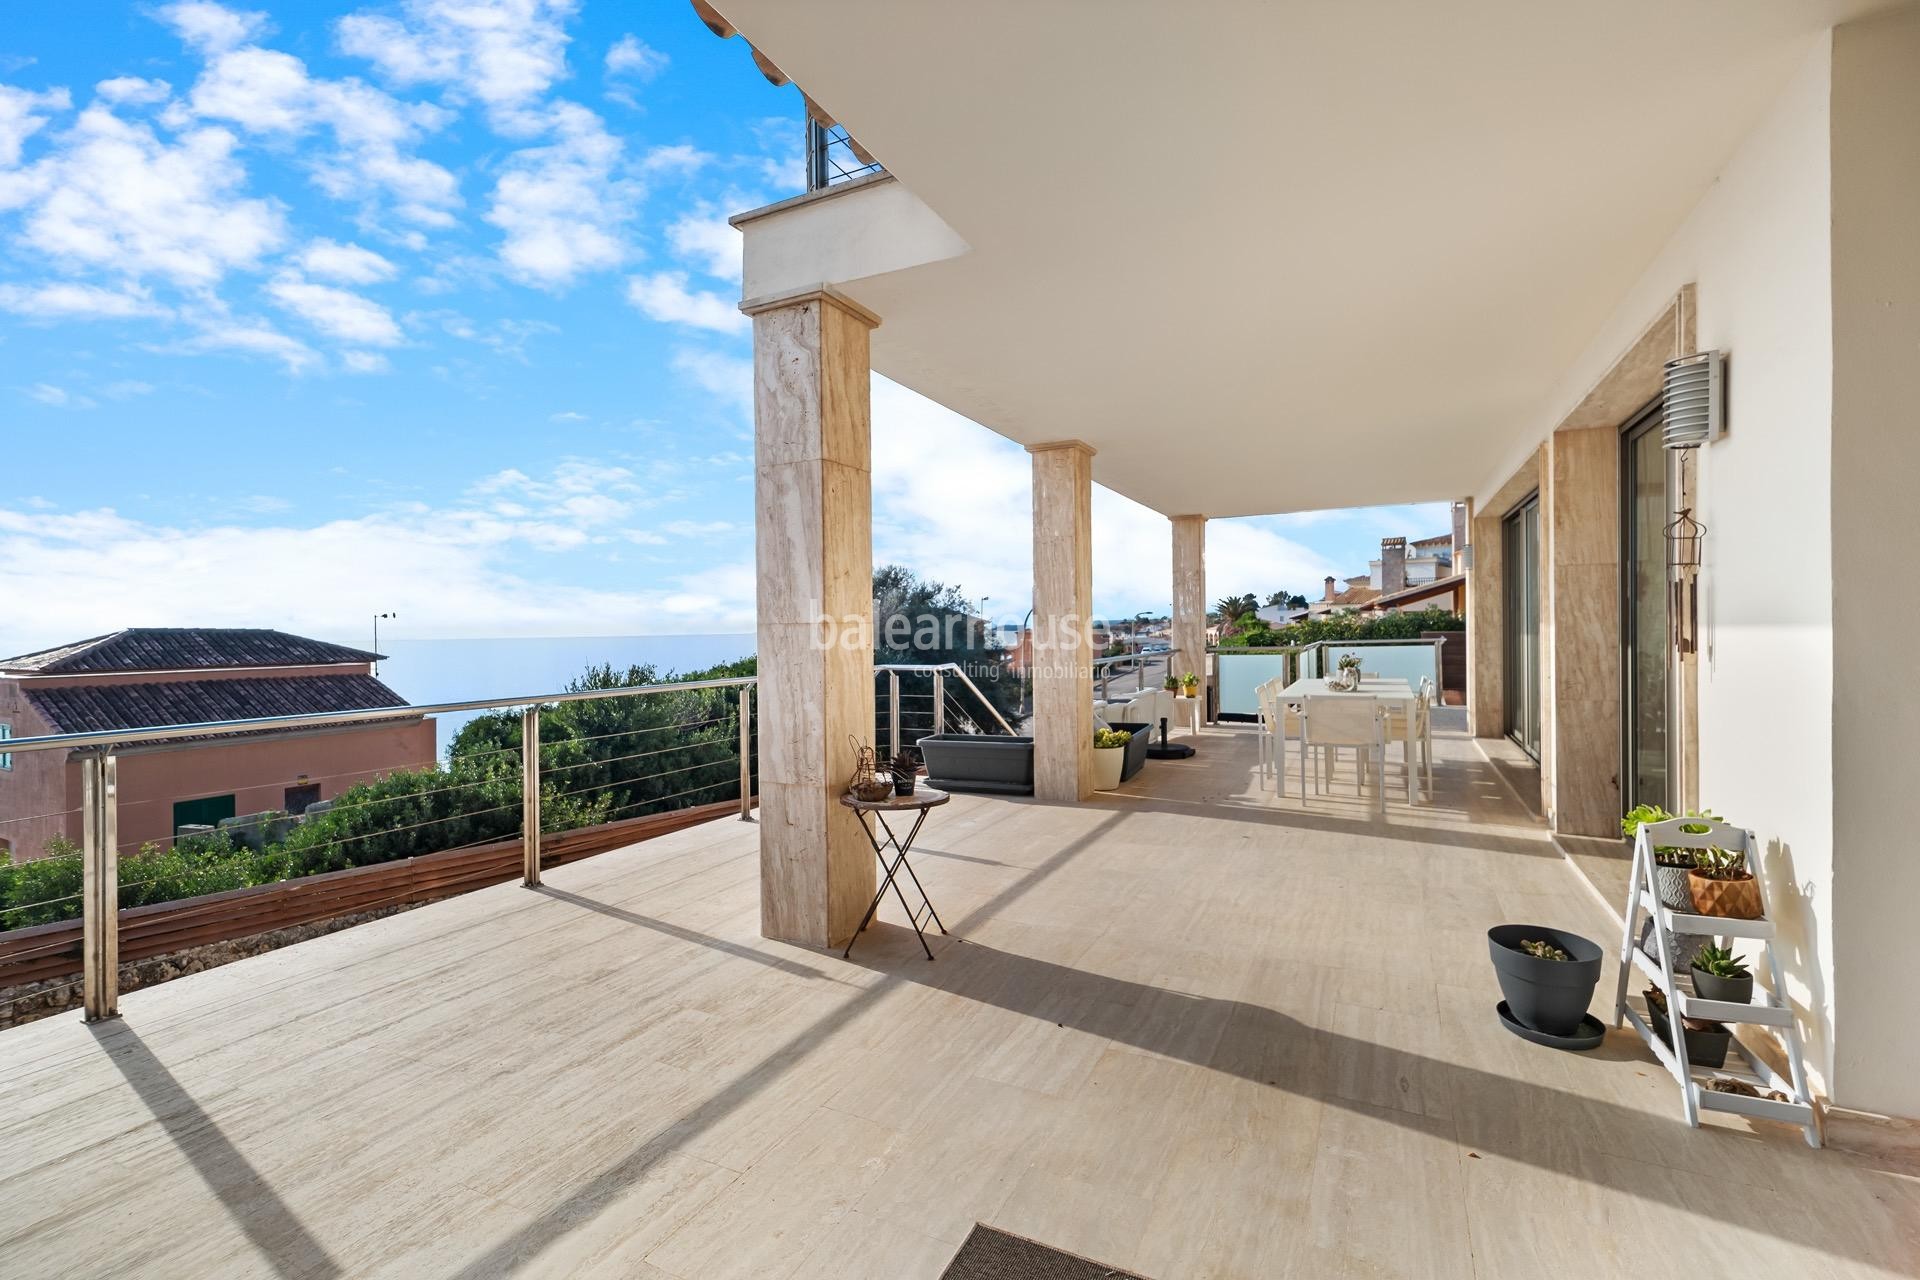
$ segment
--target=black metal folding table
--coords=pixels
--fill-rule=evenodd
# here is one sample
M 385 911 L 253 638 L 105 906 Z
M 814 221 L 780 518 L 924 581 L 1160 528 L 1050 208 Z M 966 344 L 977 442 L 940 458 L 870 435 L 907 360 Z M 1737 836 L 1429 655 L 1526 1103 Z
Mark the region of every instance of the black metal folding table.
M 871 922 L 889 886 L 894 889 L 930 961 L 934 956 L 922 930 L 922 921 L 930 919 L 944 934 L 948 933 L 906 858 L 931 808 L 946 804 L 951 796 L 945 791 L 922 785 L 908 796 L 893 795 L 878 801 L 865 801 L 844 793 L 839 802 L 857 814 L 884 873 L 879 889 L 842 957 L 850 956 L 852 945 Z M 896 876 L 904 868 L 923 901 L 920 911 L 910 907 Z M 887 814 L 913 813 L 913 822 L 903 841 L 885 818 Z M 892 862 L 888 862 L 888 850 L 895 852 Z

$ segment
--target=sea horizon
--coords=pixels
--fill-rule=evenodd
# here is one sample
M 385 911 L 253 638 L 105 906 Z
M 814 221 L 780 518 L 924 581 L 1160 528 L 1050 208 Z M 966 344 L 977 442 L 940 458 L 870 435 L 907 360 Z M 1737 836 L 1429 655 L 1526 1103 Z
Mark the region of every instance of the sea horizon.
M 425 705 L 474 700 L 538 696 L 560 692 L 592 666 L 606 664 L 621 670 L 638 665 L 656 666 L 663 678 L 754 655 L 756 644 L 754 632 L 607 636 L 475 637 L 440 639 L 383 638 L 379 650 L 388 656 L 379 663 L 378 677 L 410 703 Z M 482 713 L 468 712 L 438 715 L 438 752 L 443 754 L 460 727 Z

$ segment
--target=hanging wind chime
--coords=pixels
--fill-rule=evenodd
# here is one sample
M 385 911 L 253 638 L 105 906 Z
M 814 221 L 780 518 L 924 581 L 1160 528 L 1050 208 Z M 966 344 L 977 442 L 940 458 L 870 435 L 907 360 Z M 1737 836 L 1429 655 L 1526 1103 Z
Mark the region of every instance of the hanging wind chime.
M 1706 527 L 1691 517 L 1691 508 L 1683 508 L 1664 531 L 1668 549 L 1668 568 L 1671 623 L 1675 648 L 1680 655 L 1692 655 L 1697 649 L 1698 574 L 1702 561 L 1702 542 Z

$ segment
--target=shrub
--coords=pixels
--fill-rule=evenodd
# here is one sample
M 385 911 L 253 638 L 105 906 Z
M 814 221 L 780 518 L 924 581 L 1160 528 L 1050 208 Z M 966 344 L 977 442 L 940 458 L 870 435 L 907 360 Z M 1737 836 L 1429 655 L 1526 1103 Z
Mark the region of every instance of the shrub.
M 1367 640 L 1418 639 L 1423 632 L 1438 631 L 1456 632 L 1465 630 L 1465 618 L 1444 608 L 1387 614 L 1366 619 L 1350 614 L 1338 614 L 1309 619 L 1275 628 L 1256 622 L 1242 628 L 1231 637 L 1231 645 L 1251 648 L 1298 647 L 1316 643 Z

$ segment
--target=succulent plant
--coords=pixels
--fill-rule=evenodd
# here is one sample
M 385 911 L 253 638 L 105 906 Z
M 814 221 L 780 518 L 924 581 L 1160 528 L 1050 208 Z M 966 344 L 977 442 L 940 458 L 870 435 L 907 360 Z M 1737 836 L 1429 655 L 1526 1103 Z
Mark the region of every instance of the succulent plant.
M 903 774 L 913 774 L 917 772 L 919 764 L 911 749 L 902 749 L 889 759 L 888 768 L 896 776 Z
M 1745 852 L 1717 847 L 1693 850 L 1693 870 L 1710 879 L 1729 880 L 1747 878 Z
M 1125 747 L 1131 740 L 1132 734 L 1129 730 L 1096 729 L 1094 736 L 1094 745 L 1096 749 L 1101 749 Z
M 1549 942 L 1542 940 L 1522 940 L 1519 945 L 1522 951 L 1536 958 L 1555 961 L 1572 961 L 1571 955 L 1562 949 Z
M 1642 824 L 1666 821 L 1677 816 L 1656 805 L 1640 804 L 1623 816 L 1621 823 L 1622 835 L 1631 841 Z M 1655 846 L 1656 863 L 1672 867 L 1690 867 L 1694 865 L 1693 851 L 1675 846 Z M 1709 811 L 1695 810 L 1688 813 L 1686 817 L 1707 820 L 1697 824 L 1690 824 L 1684 828 L 1689 834 L 1703 834 L 1710 830 L 1707 821 L 1724 821 L 1720 816 Z
M 1745 962 L 1738 959 L 1730 949 L 1710 944 L 1701 948 L 1692 961 L 1692 967 L 1716 977 L 1734 979 L 1751 976 Z

